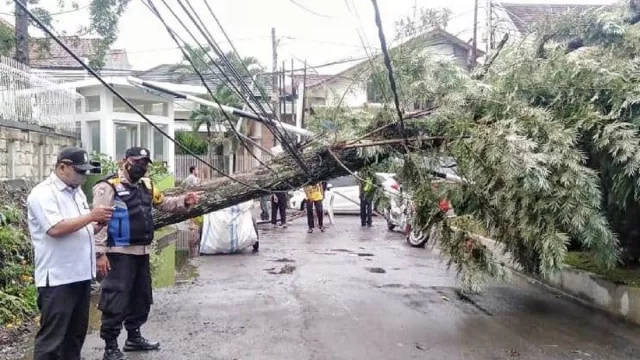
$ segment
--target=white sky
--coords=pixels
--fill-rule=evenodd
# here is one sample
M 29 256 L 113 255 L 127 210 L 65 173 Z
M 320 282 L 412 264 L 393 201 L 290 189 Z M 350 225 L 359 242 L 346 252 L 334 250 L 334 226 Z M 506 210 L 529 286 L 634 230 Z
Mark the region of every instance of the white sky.
M 379 47 L 371 0 L 190 0 L 214 37 L 225 50 L 229 48 L 203 1 L 208 2 L 242 56 L 255 56 L 270 70 L 272 65 L 271 28 L 275 27 L 277 36 L 280 40 L 278 51 L 278 62 L 286 61 L 286 67 L 290 68 L 291 58 L 295 59 L 295 68 L 301 67 L 304 60 L 311 66 L 338 60 L 366 56 L 357 29 L 364 33 L 365 40 L 374 48 Z M 182 55 L 162 25 L 143 4 L 141 0 L 132 0 L 120 23 L 120 33 L 114 48 L 125 48 L 135 69 L 143 70 L 165 63 L 175 63 L 180 61 Z M 447 30 L 465 40 L 470 39 L 472 33 L 474 0 L 378 0 L 385 32 L 388 40 L 393 37 L 395 20 L 412 13 L 414 7 L 447 7 L 453 11 L 453 18 Z M 73 33 L 78 26 L 88 24 L 88 0 L 78 0 L 81 10 L 54 16 L 54 28 L 59 32 L 64 30 Z M 605 4 L 616 2 L 613 0 L 510 0 L 519 3 Z M 3 0 L 0 6 L 0 16 L 12 22 L 13 5 L 7 5 Z M 484 11 L 487 0 L 479 0 L 479 31 L 480 39 L 484 30 Z M 175 0 L 165 0 L 189 25 L 190 21 Z M 58 12 L 58 0 L 39 0 L 51 12 Z M 166 18 L 172 17 L 160 0 L 152 0 Z M 186 40 L 188 36 L 176 21 L 171 21 L 170 25 Z M 321 73 L 330 73 L 341 70 L 345 65 L 317 69 Z M 303 10 L 297 3 L 313 12 Z

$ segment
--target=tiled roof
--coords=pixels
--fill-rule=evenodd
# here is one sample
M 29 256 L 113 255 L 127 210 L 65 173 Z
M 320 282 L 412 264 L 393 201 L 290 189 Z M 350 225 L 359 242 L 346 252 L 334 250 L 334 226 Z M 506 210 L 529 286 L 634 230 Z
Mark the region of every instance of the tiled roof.
M 430 31 L 414 37 L 394 47 L 395 48 L 410 45 L 420 45 L 426 47 L 437 45 L 443 42 L 448 43 L 468 51 L 472 49 L 472 45 L 464 41 L 458 37 L 442 29 L 436 29 L 431 31 Z M 368 64 L 369 60 L 365 60 L 336 74 L 325 77 L 311 84 L 307 84 L 307 87 L 313 87 L 321 85 L 330 81 L 335 78 L 340 78 L 347 73 L 351 72 L 363 66 L 363 64 Z M 482 57 L 485 53 L 481 49 L 477 49 L 476 57 Z
M 65 50 L 54 41 L 49 40 L 50 51 L 41 51 L 38 41 L 30 41 L 30 59 L 31 67 L 37 68 L 62 69 L 75 69 L 81 67 Z M 72 37 L 61 37 L 62 41 L 77 55 L 81 58 L 87 59 L 94 53 L 94 49 L 97 39 L 91 39 Z M 126 51 L 122 49 L 112 49 L 106 54 L 104 69 L 125 70 L 131 69 Z
M 548 22 L 550 17 L 563 15 L 569 11 L 581 11 L 603 7 L 602 5 L 568 4 L 527 4 L 501 3 L 500 5 L 505 11 L 520 34 L 525 34 L 529 33 L 534 25 L 538 22 L 543 21 Z

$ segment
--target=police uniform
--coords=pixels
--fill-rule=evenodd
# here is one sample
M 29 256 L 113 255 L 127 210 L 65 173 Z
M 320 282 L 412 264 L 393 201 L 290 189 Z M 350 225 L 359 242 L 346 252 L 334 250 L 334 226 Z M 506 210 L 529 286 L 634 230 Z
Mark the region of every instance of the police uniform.
M 151 244 L 154 238 L 153 207 L 168 212 L 187 211 L 184 196 L 176 197 L 164 197 L 153 185 L 150 179 L 144 178 L 132 183 L 129 179 L 127 172 L 121 169 L 118 173 L 105 178 L 94 185 L 93 206 L 102 205 L 114 206 L 114 212 L 111 220 L 105 229 L 96 235 L 96 257 L 107 256 L 110 266 L 110 270 L 102 281 L 99 308 L 102 312 L 100 335 L 106 342 L 105 359 L 122 359 L 117 342 L 123 324 L 129 334 L 124 347 L 124 351 L 145 350 L 154 350 L 159 348 L 159 343 L 149 341 L 141 335 L 140 328 L 147 320 L 153 300 L 150 262 Z M 151 161 L 147 149 L 136 147 L 127 150 L 126 157 Z

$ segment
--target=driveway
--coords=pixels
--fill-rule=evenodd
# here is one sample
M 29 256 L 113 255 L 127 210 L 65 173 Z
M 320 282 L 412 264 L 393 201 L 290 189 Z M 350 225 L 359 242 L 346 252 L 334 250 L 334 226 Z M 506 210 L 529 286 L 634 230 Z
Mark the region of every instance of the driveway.
M 433 249 L 415 249 L 408 246 L 401 235 L 389 232 L 378 218 L 373 228 L 361 228 L 357 217 L 337 217 L 337 224 L 323 233 L 306 234 L 305 219 L 298 219 L 289 229 L 264 230 L 259 254 L 244 253 L 240 255 L 199 257 L 193 261 L 200 273 L 194 283 L 155 291 L 155 302 L 150 319 L 143 329 L 144 335 L 162 342 L 161 351 L 143 354 L 129 354 L 130 359 L 256 359 L 262 360 L 349 359 L 375 360 L 408 359 L 466 360 L 473 359 L 640 359 L 640 328 L 606 316 L 517 277 L 507 284 L 489 285 L 482 296 L 465 297 L 458 292 L 455 276 Z M 87 359 L 101 359 L 103 344 L 96 331 L 87 337 L 84 353 Z

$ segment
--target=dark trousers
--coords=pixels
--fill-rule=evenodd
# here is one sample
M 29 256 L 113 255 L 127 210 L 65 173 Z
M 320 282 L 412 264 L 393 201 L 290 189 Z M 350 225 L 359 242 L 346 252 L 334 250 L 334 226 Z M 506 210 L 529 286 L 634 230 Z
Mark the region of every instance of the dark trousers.
M 361 223 L 363 226 L 366 225 L 371 225 L 372 223 L 372 202 L 361 197 L 360 202 L 360 211 Z
M 34 360 L 80 360 L 81 351 L 88 328 L 90 304 L 91 281 L 87 280 L 58 286 L 39 287 L 37 302 L 40 313 L 40 326 L 35 341 Z
M 99 308 L 102 312 L 100 335 L 106 342 L 117 340 L 122 328 L 123 323 L 128 332 L 139 329 L 147 320 L 153 300 L 152 293 L 152 280 L 150 272 L 150 260 L 149 255 L 135 255 L 112 253 L 107 254 L 111 269 L 101 284 L 101 294 L 99 304 Z
M 280 216 L 281 224 L 285 225 L 286 221 L 286 198 L 285 193 L 278 193 L 274 195 L 277 197 L 277 202 L 271 201 L 272 206 L 271 213 L 271 222 L 273 225 L 277 224 L 277 215 L 279 211 Z
M 309 229 L 314 229 L 314 219 L 313 208 L 315 207 L 316 212 L 318 219 L 318 226 L 323 228 L 323 206 L 322 201 L 312 201 L 306 200 L 306 204 L 308 225 Z
M 261 220 L 268 220 L 269 218 L 269 213 L 267 204 L 269 200 L 269 195 L 265 195 L 260 197 L 260 201 L 261 215 L 260 213 Z

